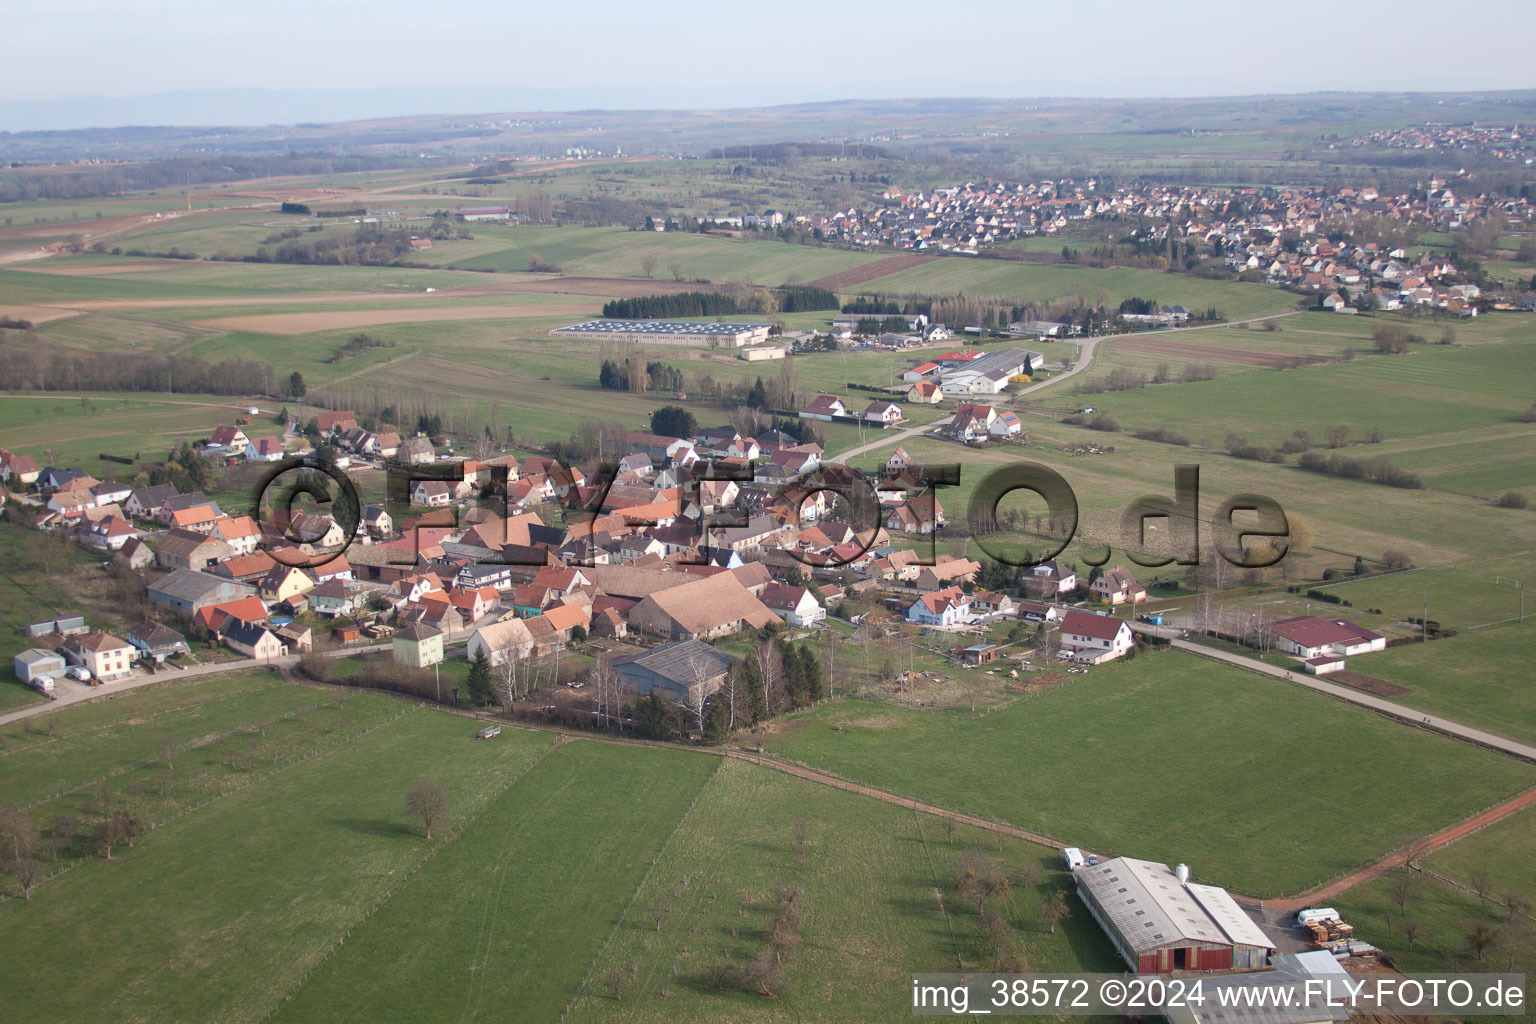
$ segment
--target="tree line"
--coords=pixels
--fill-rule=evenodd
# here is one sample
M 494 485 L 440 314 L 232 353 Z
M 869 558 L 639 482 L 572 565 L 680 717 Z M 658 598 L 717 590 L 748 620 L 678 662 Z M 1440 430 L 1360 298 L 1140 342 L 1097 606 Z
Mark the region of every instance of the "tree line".
M 277 378 L 273 368 L 251 360 L 231 358 L 213 362 L 196 356 L 107 353 L 57 346 L 44 349 L 36 346 L 4 345 L 0 347 L 0 389 L 26 391 L 82 390 L 187 393 L 225 395 L 278 395 Z
M 239 156 L 222 154 L 214 158 L 186 158 L 85 167 L 68 173 L 12 174 L 0 179 L 0 203 L 40 200 L 80 199 L 116 195 L 133 191 L 233 181 L 278 175 L 325 175 L 340 171 L 391 169 L 415 163 L 397 156 L 378 157 L 295 152 L 265 156 Z
M 667 295 L 654 295 L 612 300 L 602 306 L 602 316 L 606 318 L 631 319 L 661 319 L 733 315 L 738 313 L 738 304 L 733 297 L 715 292 L 691 291 Z

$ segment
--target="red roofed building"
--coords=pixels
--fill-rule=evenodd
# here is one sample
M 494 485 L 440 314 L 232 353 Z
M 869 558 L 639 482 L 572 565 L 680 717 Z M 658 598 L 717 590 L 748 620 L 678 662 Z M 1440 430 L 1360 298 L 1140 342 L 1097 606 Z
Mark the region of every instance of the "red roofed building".
M 1270 628 L 1277 638 L 1276 647 L 1303 660 L 1325 656 L 1342 657 L 1385 649 L 1387 638 L 1345 620 L 1330 620 L 1309 616 L 1279 620 Z
M 226 618 L 232 617 L 248 622 L 266 622 L 268 615 L 266 607 L 255 595 L 234 601 L 209 606 L 198 610 L 194 615 L 194 622 L 211 633 L 216 632 Z
M 906 616 L 909 622 L 933 626 L 951 626 L 963 624 L 969 620 L 971 612 L 970 599 L 959 586 L 951 586 L 934 592 L 922 595 L 909 609 Z
M 1117 658 L 1130 650 L 1133 643 L 1133 633 L 1128 623 L 1112 616 L 1077 610 L 1070 610 L 1065 613 L 1060 625 L 1060 645 L 1072 654 L 1075 660 L 1090 664 L 1097 664 Z

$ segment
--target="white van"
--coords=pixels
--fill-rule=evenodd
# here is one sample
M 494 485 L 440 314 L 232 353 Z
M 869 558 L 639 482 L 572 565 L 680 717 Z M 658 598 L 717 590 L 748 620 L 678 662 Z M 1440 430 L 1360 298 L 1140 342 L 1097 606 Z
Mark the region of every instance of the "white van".
M 1062 852 L 1065 865 L 1069 871 L 1074 871 L 1085 866 L 1086 861 L 1080 849 L 1074 847 L 1064 848 Z
M 1337 910 L 1325 907 L 1321 908 L 1304 909 L 1297 913 L 1297 923 L 1303 927 L 1316 923 L 1333 920 L 1342 920 Z

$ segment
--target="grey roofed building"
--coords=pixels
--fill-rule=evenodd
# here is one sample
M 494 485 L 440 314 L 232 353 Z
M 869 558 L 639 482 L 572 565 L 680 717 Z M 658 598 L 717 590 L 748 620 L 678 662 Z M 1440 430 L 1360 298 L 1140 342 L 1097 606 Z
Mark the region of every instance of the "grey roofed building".
M 185 638 L 181 633 L 155 620 L 146 619 L 135 625 L 126 635 L 130 644 L 158 659 L 180 652 L 188 652 L 188 647 Z
M 28 625 L 26 632 L 29 637 L 40 637 L 55 633 L 62 634 L 82 633 L 87 630 L 84 616 L 68 616 Z
M 30 648 L 17 653 L 13 659 L 13 669 L 17 678 L 24 682 L 31 683 L 38 679 L 51 678 L 64 673 L 66 669 L 66 660 L 54 652 L 38 648 Z
M 177 613 L 189 616 L 205 606 L 252 595 L 257 589 L 253 586 L 192 570 L 178 569 L 148 586 L 148 595 L 152 601 Z
M 411 622 L 393 635 L 398 638 L 418 643 L 443 635 L 441 630 L 423 622 Z
M 614 668 L 625 681 L 635 686 L 642 695 L 649 695 L 653 689 L 660 688 L 668 699 L 691 703 L 697 687 L 703 687 L 705 697 L 718 689 L 734 661 L 730 655 L 700 640 L 687 640 L 665 645 L 644 653 L 614 661 Z
M 1137 972 L 1152 973 L 1169 970 L 1264 966 L 1275 945 L 1222 888 L 1184 882 L 1164 864 L 1120 856 L 1073 872 L 1083 902 L 1127 963 Z

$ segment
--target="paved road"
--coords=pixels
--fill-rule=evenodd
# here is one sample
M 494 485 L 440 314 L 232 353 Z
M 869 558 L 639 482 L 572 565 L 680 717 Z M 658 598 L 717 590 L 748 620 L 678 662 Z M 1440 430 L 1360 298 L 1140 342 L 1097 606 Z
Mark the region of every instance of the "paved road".
M 1536 763 L 1536 747 L 1525 744 L 1439 716 L 1427 715 L 1423 712 L 1298 670 L 1292 671 L 1246 656 L 1213 648 L 1178 638 L 1169 630 L 1131 621 L 1133 630 L 1170 639 L 1175 648 L 1283 680 L 1392 717 L 1404 722 L 1430 729 Z

